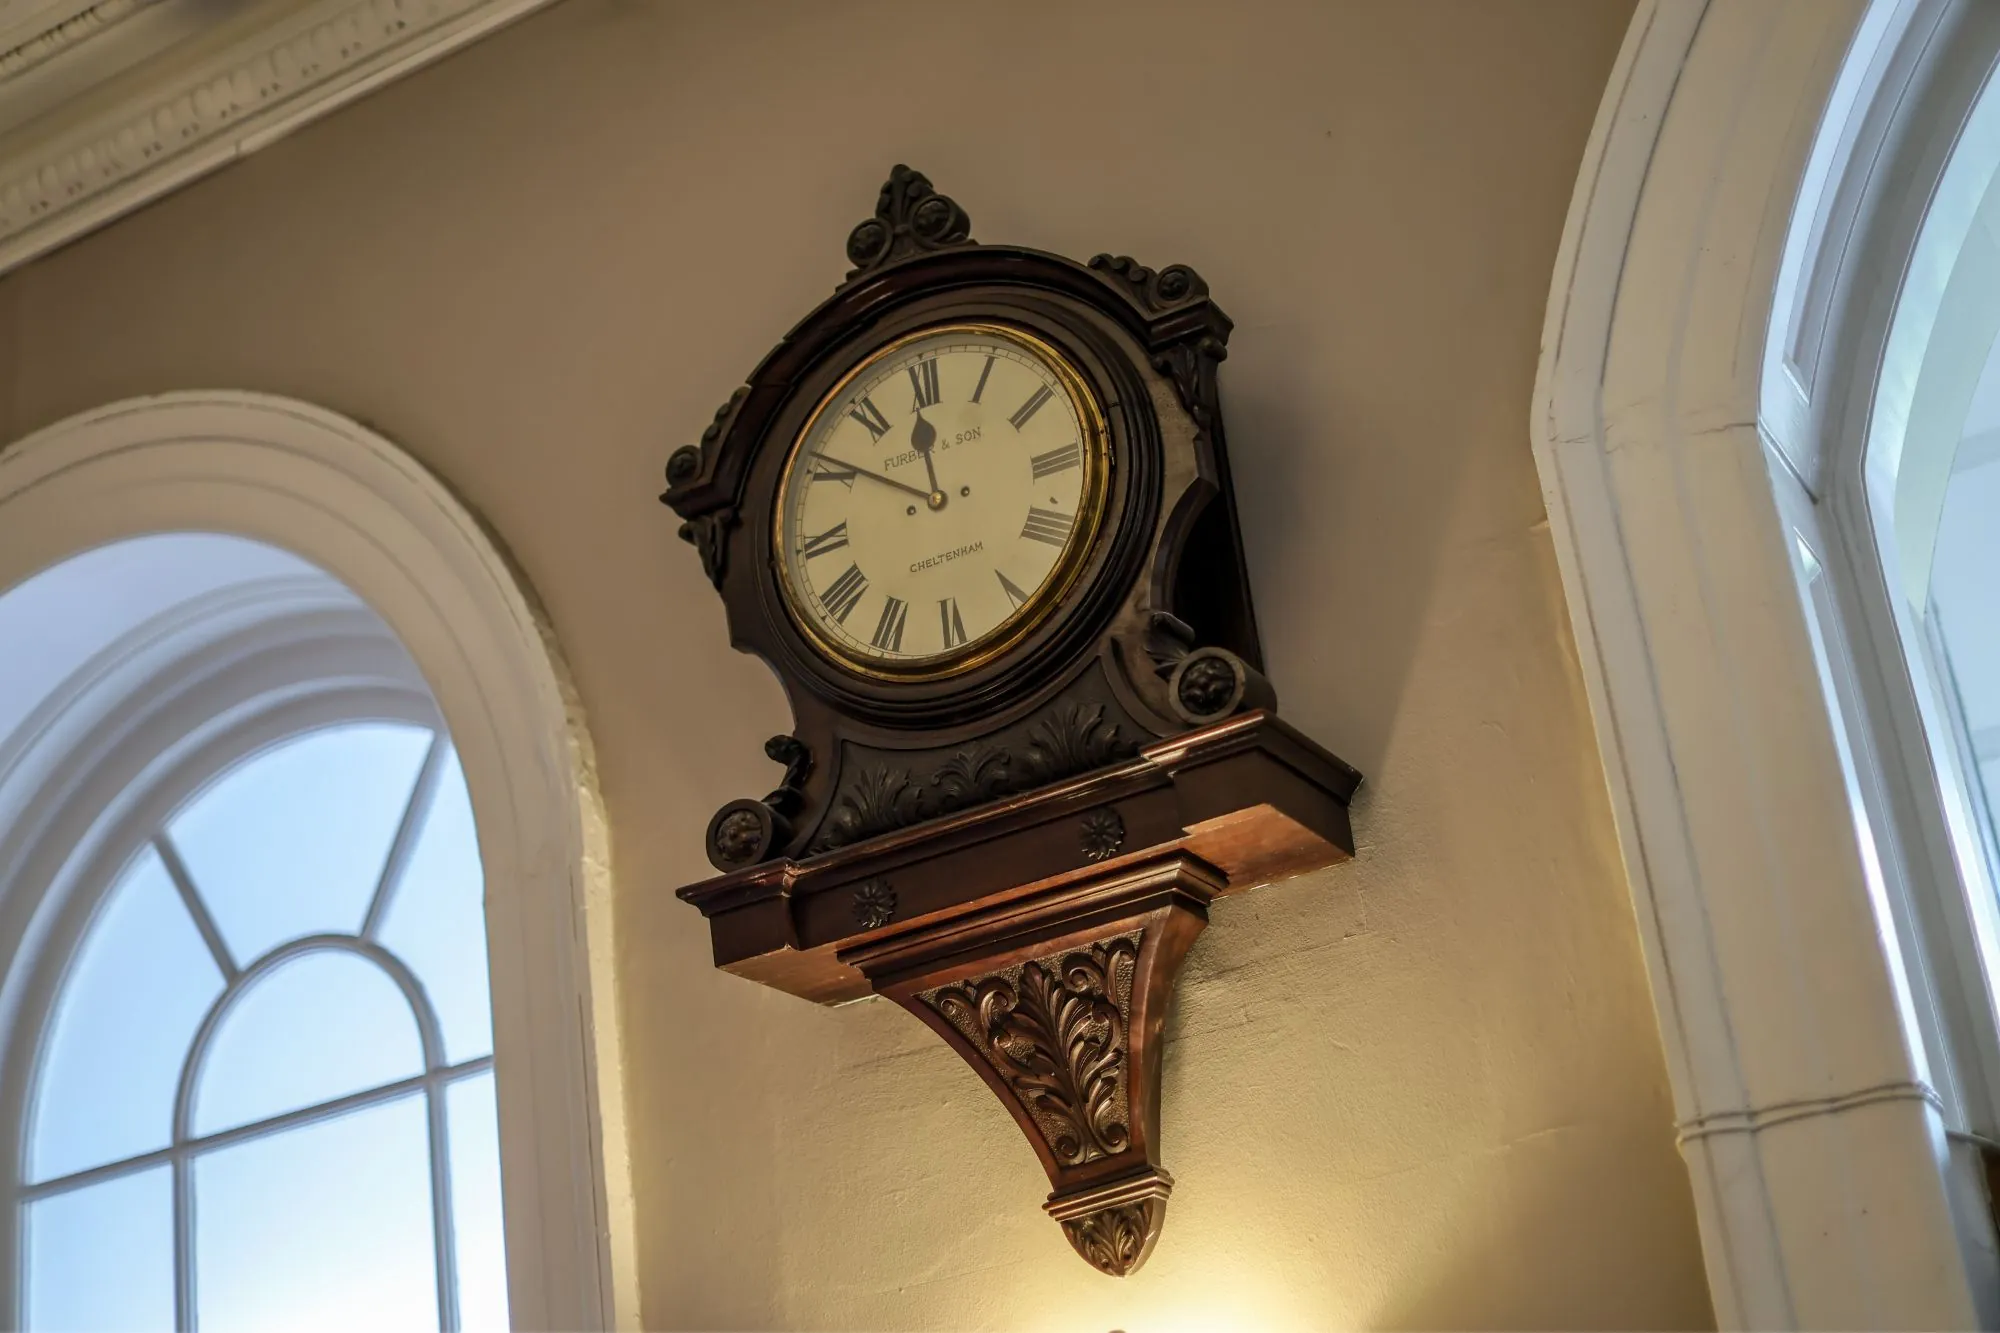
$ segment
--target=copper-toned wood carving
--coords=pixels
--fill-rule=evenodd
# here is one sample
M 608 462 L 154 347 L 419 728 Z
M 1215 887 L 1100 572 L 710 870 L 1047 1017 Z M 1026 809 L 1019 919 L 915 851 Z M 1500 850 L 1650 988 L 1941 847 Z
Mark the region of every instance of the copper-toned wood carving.
M 1127 936 L 1020 963 L 974 980 L 918 993 L 916 998 L 944 1017 L 983 1056 L 1034 1123 L 1046 1148 L 1066 1167 L 1122 1152 L 1130 1143 L 1124 1092 L 1132 970 L 1138 954 L 1138 937 Z
M 842 952 L 875 986 L 926 1022 L 960 1053 L 1012 1113 L 1046 1170 L 1053 1189 L 1045 1206 L 1080 1256 L 1111 1276 L 1125 1276 L 1144 1262 L 1159 1234 L 1173 1180 L 1160 1163 L 1160 1038 L 1185 952 L 1207 922 L 1207 904 L 1227 887 L 1221 872 L 1184 850 L 1167 850 L 966 912 L 892 931 Z

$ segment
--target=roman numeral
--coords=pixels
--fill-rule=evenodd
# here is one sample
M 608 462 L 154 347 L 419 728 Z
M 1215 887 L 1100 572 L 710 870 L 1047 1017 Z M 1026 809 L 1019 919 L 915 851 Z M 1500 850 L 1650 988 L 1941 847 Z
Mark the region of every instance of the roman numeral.
M 900 651 L 903 636 L 907 607 L 906 603 L 890 595 L 886 598 L 884 608 L 871 641 L 875 648 L 889 651 Z
M 861 598 L 869 582 L 856 565 L 851 564 L 821 595 L 823 605 L 836 622 L 843 624 Z
M 1004 573 L 996 570 L 995 574 L 1005 593 L 1014 607 L 1017 609 L 1027 602 L 1028 595 L 1009 580 Z
M 855 469 L 842 467 L 827 461 L 819 461 L 814 464 L 809 474 L 809 482 L 838 481 L 851 490 L 858 473 Z
M 1060 512 L 1031 506 L 1021 536 L 1025 539 L 1029 539 L 1060 547 L 1066 543 L 1074 524 L 1073 518 Z
M 958 647 L 968 641 L 955 597 L 939 600 L 939 607 L 941 619 L 943 644 L 946 649 Z
M 907 369 L 913 388 L 915 399 L 914 411 L 920 411 L 937 403 L 940 397 L 938 364 L 935 357 L 921 359 Z
M 994 364 L 995 358 L 990 355 L 985 358 L 983 367 L 970 400 L 974 403 L 979 403 L 985 386 Z
M 1044 385 L 1037 388 L 1036 392 L 1008 419 L 1018 432 L 1052 396 L 1052 390 Z
M 850 410 L 849 415 L 869 430 L 872 442 L 878 442 L 889 431 L 889 423 L 869 397 L 864 396 Z
M 818 555 L 848 546 L 847 523 L 843 521 L 822 534 L 805 536 L 800 549 L 803 558 L 810 559 Z
M 1068 446 L 1033 456 L 1031 460 L 1034 478 L 1039 479 L 1045 476 L 1079 466 L 1081 462 L 1081 444 L 1074 443 Z

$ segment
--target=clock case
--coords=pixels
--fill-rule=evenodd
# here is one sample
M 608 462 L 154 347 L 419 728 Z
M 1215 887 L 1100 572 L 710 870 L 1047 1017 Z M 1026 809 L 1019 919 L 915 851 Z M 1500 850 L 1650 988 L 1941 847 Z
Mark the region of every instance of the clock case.
M 675 452 L 663 500 L 675 510 L 725 603 L 733 645 L 769 663 L 786 689 L 797 724 L 769 748 L 788 768 L 779 792 L 761 801 L 734 802 L 712 820 L 707 852 L 719 870 L 822 852 L 1132 756 L 1143 743 L 1234 712 L 1187 688 L 1204 713 L 1178 703 L 1172 671 L 1197 646 L 1217 650 L 1244 707 L 1275 702 L 1265 679 L 1217 404 L 1216 374 L 1232 325 L 1189 267 L 1154 270 L 1105 254 L 1086 265 L 1035 250 L 973 243 L 965 214 L 915 173 L 898 167 L 876 216 L 855 229 L 848 246 L 856 267 L 839 289 L 785 337 L 720 411 L 699 445 Z M 939 680 L 905 680 L 864 675 L 821 656 L 792 618 L 772 558 L 777 487 L 793 442 L 827 391 L 881 346 L 932 326 L 971 321 L 1020 327 L 1059 349 L 1079 372 L 1105 414 L 1111 463 L 1108 498 L 1097 541 L 1069 592 L 1029 634 L 989 663 Z
M 770 794 L 728 802 L 708 821 L 706 850 L 719 875 L 678 891 L 708 917 L 717 966 L 824 1004 L 881 993 L 902 1003 L 961 1052 L 1018 1120 L 1056 1186 L 1047 1207 L 1080 1255 L 1115 1276 L 1140 1265 L 1157 1239 L 1171 1179 L 1158 1165 L 1158 1039 L 1180 962 L 1216 897 L 1346 858 L 1353 850 L 1347 807 L 1360 775 L 1280 720 L 1263 663 L 1228 466 L 1216 380 L 1232 326 L 1194 270 L 1101 254 L 1085 264 L 1032 249 L 974 243 L 965 210 L 899 165 L 846 245 L 853 270 L 755 369 L 694 445 L 671 455 L 664 495 L 723 600 L 734 646 L 766 661 L 786 688 L 796 725 L 765 747 L 785 776 Z M 828 390 L 882 345 L 927 328 L 962 321 L 1022 328 L 1065 354 L 1103 409 L 1111 461 L 1107 507 L 1083 571 L 1041 622 L 996 659 L 943 679 L 884 680 L 823 658 L 791 617 L 774 558 L 775 495 L 794 440 Z

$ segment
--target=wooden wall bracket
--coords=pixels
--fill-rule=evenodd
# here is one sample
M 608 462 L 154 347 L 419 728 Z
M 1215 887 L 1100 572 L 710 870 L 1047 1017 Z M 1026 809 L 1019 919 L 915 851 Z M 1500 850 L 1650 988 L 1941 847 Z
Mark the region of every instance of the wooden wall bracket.
M 1181 966 L 1217 898 L 1349 858 L 1353 850 L 1347 807 L 1360 775 L 1266 711 L 1255 711 L 1148 746 L 1132 759 L 1077 778 L 798 861 L 780 859 L 680 889 L 708 917 L 717 966 L 824 1004 L 880 993 L 912 1012 L 958 1052 L 1013 1116 L 1044 1166 L 1052 1188 L 1044 1207 L 1079 1254 L 1104 1274 L 1126 1276 L 1144 1263 L 1159 1235 L 1173 1179 L 1160 1163 L 1160 1043 Z
M 1043 1164 L 1053 1188 L 1045 1207 L 1081 1257 L 1106 1274 L 1124 1276 L 1142 1265 L 1159 1234 L 1173 1178 L 1160 1166 L 1160 1039 L 1181 964 L 1207 919 L 1207 903 L 1227 886 L 1222 873 L 1183 850 L 1170 849 L 1047 892 L 881 936 L 842 953 L 877 989 L 922 1019 L 966 1060 L 1013 1115 Z

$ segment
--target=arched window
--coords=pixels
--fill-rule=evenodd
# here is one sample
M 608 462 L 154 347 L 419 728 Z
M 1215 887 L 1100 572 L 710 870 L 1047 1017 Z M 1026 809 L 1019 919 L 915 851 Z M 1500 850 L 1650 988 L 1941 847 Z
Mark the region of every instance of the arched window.
M 229 538 L 189 534 L 146 538 L 75 557 L 0 597 L 0 635 L 38 648 L 4 669 L 10 700 L 34 702 L 0 741 L 0 791 L 39 809 L 18 824 L 0 893 L 42 907 L 9 1049 L 17 1128 L 18 1323 L 29 1330 L 349 1328 L 506 1329 L 508 1318 L 483 877 L 466 776 L 425 689 L 385 627 L 331 579 L 273 550 Z
M 0 1148 L 0 1324 L 192 1326 L 604 1328 L 638 1318 L 617 1035 L 610 995 L 609 850 L 587 732 L 549 623 L 495 535 L 415 459 L 360 425 L 298 400 L 218 390 L 106 404 L 0 448 Z M 119 993 L 150 986 L 160 1000 L 118 1013 Z
M 445 736 L 421 726 L 356 722 L 297 735 L 227 771 L 157 830 L 110 887 L 69 967 L 45 1035 L 26 1145 L 27 1327 L 33 1328 L 505 1327 L 505 1272 L 498 1230 L 498 1165 L 479 867 L 465 782 Z
M 1871 0 L 1867 3 L 1649 0 L 1638 7 L 1587 146 L 1552 285 L 1534 420 L 1537 458 L 1646 954 L 1720 1323 L 1759 1327 L 1995 1325 L 2000 1319 L 2000 1273 L 1987 1183 L 2000 1128 L 2000 903 L 1982 830 L 1982 708 L 1962 686 L 1991 648 L 1992 556 L 1958 551 L 1959 532 L 1991 540 L 1995 515 L 1978 500 L 1980 388 L 2000 323 L 2000 102 L 1993 94 L 2000 8 L 1986 0 Z M 1983 642 L 1953 641 L 1960 621 Z
M 2000 117 L 2000 10 L 1951 0 L 1875 0 L 1858 27 L 1823 118 L 1780 270 L 1765 362 L 1762 414 L 1776 460 L 1773 485 L 1797 565 L 1806 616 L 1841 751 L 1857 836 L 1881 917 L 1910 1041 L 1970 1175 L 1975 1144 L 2000 1138 L 2000 895 L 1990 778 L 2000 770 L 2000 466 Z

